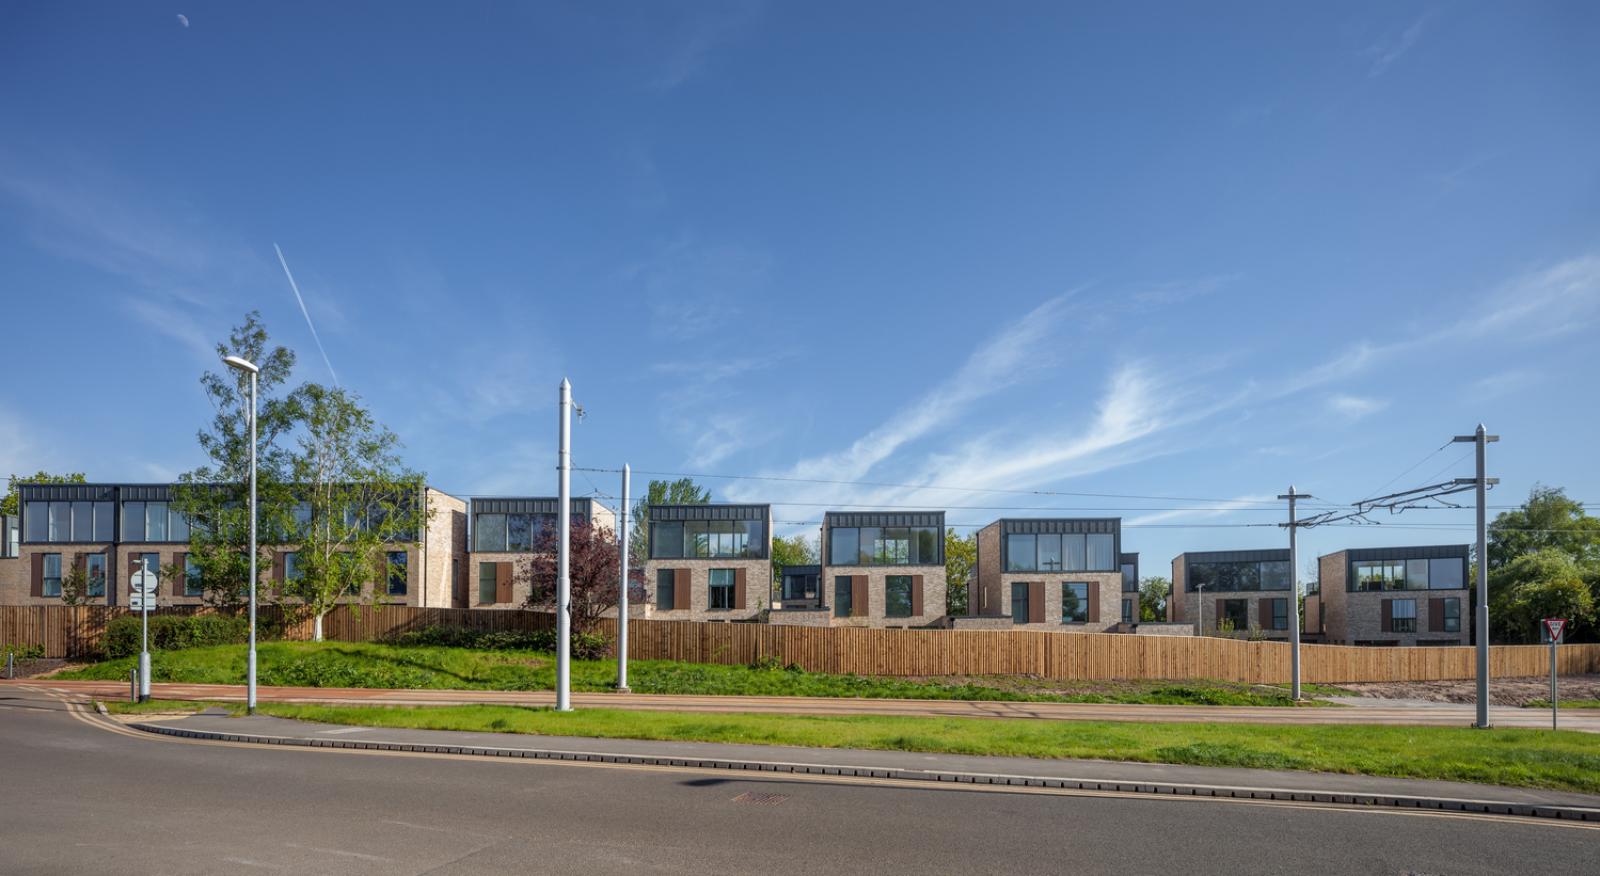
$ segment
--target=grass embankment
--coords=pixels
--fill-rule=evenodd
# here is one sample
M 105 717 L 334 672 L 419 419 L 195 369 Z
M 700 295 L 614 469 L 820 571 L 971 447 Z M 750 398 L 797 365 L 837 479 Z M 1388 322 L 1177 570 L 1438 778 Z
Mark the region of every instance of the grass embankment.
M 1295 770 L 1470 782 L 1600 794 L 1600 735 L 1566 731 L 1376 726 L 1135 723 L 873 716 L 804 716 L 646 712 L 600 709 L 560 713 L 545 709 L 492 705 L 433 707 L 335 706 L 261 703 L 258 713 L 333 724 L 630 739 L 692 741 L 1046 758 L 1081 758 L 1207 766 Z
M 790 669 L 630 660 L 630 687 L 637 693 L 668 694 L 837 697 L 1046 702 L 1137 703 L 1260 706 L 1293 706 L 1285 688 L 1212 682 L 1078 682 L 1010 677 L 912 679 L 823 674 Z M 258 682 L 264 686 L 485 690 L 546 690 L 554 687 L 554 657 L 536 652 L 435 647 L 403 647 L 372 643 L 268 642 L 258 646 Z M 245 677 L 245 647 L 238 644 L 151 653 L 153 682 L 243 684 Z M 581 691 L 610 691 L 616 675 L 615 660 L 573 661 L 572 688 Z M 137 658 L 122 658 L 63 672 L 57 678 L 124 681 Z
M 1562 699 L 1558 704 L 1560 709 L 1600 709 L 1600 699 L 1584 699 L 1566 700 Z M 1549 709 L 1551 705 L 1549 700 L 1531 700 L 1523 706 L 1526 708 Z

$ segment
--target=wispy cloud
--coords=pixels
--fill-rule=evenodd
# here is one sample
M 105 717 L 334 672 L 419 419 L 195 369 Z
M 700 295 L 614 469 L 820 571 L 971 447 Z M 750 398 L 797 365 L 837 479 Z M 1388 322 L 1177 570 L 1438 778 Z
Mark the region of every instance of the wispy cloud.
M 1125 525 L 1140 526 L 1169 522 L 1175 520 L 1196 520 L 1211 519 L 1235 513 L 1242 510 L 1260 509 L 1268 503 L 1277 501 L 1276 494 L 1252 494 L 1237 497 L 1228 501 L 1209 503 L 1205 508 L 1167 510 L 1133 517 L 1124 520 Z
M 190 306 L 152 298 L 131 296 L 121 300 L 122 307 L 152 330 L 173 339 L 198 358 L 212 362 L 216 360 L 215 343 L 211 332 L 194 317 L 194 310 Z
M 686 340 L 706 335 L 740 316 L 742 300 L 765 289 L 770 279 L 773 258 L 763 250 L 731 243 L 709 243 L 687 233 L 659 248 L 652 256 L 620 271 L 621 280 L 634 288 L 642 299 L 650 302 L 652 332 L 660 336 Z
M 1397 61 L 1415 46 L 1434 13 L 1430 10 L 1420 15 L 1408 26 L 1396 34 L 1389 35 L 1369 46 L 1364 53 L 1371 61 L 1368 71 L 1369 78 L 1375 78 L 1384 74 L 1391 65 Z
M 1390 403 L 1386 400 L 1362 397 L 1344 394 L 1336 394 L 1329 397 L 1327 401 L 1327 408 L 1334 414 L 1347 421 L 1357 420 L 1378 412 L 1386 408 Z
M 657 72 L 649 85 L 656 90 L 668 91 L 678 88 L 700 74 L 707 65 L 710 56 L 716 48 L 740 37 L 754 24 L 762 12 L 763 4 L 754 0 L 735 0 L 719 6 L 700 7 L 688 17 L 681 21 L 663 41 L 667 51 Z

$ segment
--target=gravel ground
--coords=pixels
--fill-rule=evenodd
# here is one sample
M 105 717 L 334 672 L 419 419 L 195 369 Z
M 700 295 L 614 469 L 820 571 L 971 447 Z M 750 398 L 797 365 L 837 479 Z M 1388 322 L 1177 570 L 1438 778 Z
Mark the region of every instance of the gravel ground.
M 1475 700 L 1475 682 L 1471 680 L 1451 681 L 1374 683 L 1352 683 L 1339 686 L 1359 695 L 1388 699 L 1406 699 L 1469 704 Z M 1490 699 L 1492 704 L 1522 706 L 1533 700 L 1549 700 L 1549 676 L 1518 678 L 1490 678 Z M 1561 700 L 1600 699 L 1600 675 L 1563 676 L 1558 680 Z

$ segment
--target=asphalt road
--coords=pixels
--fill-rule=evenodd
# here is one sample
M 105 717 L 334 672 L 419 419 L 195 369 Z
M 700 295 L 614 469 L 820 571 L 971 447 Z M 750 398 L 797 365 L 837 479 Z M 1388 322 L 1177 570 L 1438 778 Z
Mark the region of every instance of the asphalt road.
M 59 700 L 12 688 L 0 694 L 0 873 L 427 873 L 795 872 L 1388 873 L 1595 872 L 1596 827 L 1516 819 L 1178 798 L 1154 799 L 895 785 L 862 780 L 747 778 L 687 770 L 256 747 L 157 739 L 75 711 Z

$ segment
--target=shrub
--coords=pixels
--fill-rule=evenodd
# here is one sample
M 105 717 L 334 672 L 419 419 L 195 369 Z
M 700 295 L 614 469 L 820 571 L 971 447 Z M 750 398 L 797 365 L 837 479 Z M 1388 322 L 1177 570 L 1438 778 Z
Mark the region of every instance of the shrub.
M 149 646 L 151 650 L 174 650 L 215 645 L 245 643 L 248 639 L 249 624 L 247 618 L 221 614 L 201 614 L 197 615 L 153 615 L 149 617 Z M 139 615 L 125 615 L 108 623 L 104 643 L 105 656 L 112 658 L 126 657 L 140 653 L 141 619 Z M 275 624 L 258 621 L 258 639 L 276 638 L 281 634 Z
M 487 650 L 524 650 L 551 653 L 556 651 L 557 637 L 555 630 L 519 631 L 481 631 L 463 627 L 441 626 L 436 625 L 391 636 L 388 640 L 391 644 L 407 647 L 454 647 Z M 607 657 L 611 652 L 611 640 L 602 634 L 574 632 L 571 638 L 571 651 L 574 659 L 592 660 Z
M 44 645 L 22 645 L 0 644 L 0 663 L 1 665 L 9 654 L 19 661 L 45 658 Z

